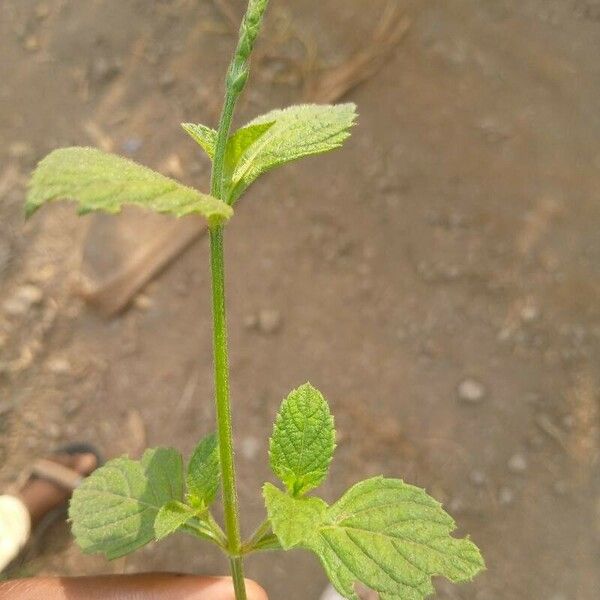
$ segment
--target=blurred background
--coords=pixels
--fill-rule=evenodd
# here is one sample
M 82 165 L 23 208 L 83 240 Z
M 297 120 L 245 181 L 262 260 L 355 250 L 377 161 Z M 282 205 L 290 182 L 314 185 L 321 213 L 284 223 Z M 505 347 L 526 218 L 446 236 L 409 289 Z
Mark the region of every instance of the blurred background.
M 361 118 L 349 144 L 336 153 L 290 166 L 259 181 L 240 205 L 227 233 L 232 382 L 241 499 L 246 532 L 263 518 L 259 486 L 270 477 L 265 447 L 278 404 L 291 389 L 309 379 L 325 393 L 336 416 L 340 443 L 323 496 L 332 501 L 357 480 L 383 472 L 422 486 L 439 498 L 484 551 L 489 570 L 471 585 L 453 588 L 438 581 L 438 598 L 473 600 L 594 600 L 600 597 L 600 42 L 599 0 L 419 0 L 274 0 L 254 62 L 252 79 L 239 110 L 239 124 L 270 108 L 302 101 L 355 101 Z M 25 225 L 22 212 L 25 182 L 36 161 L 56 146 L 89 145 L 120 153 L 206 190 L 210 164 L 178 125 L 183 121 L 217 123 L 223 78 L 245 2 L 237 0 L 1 0 L 0 13 L 0 486 L 7 487 L 37 457 L 69 439 L 94 442 L 110 457 L 126 453 L 136 458 L 146 446 L 173 445 L 188 453 L 200 437 L 213 429 L 211 346 L 207 241 L 195 221 L 175 222 L 131 210 L 117 219 L 95 216 L 78 219 L 68 204 L 46 209 Z M 43 536 L 19 573 L 81 574 L 176 569 L 219 574 L 227 569 L 218 552 L 182 535 L 109 564 L 99 557 L 82 556 L 62 524 Z M 263 583 L 274 600 L 316 600 L 326 581 L 314 557 L 297 553 L 250 558 L 247 574 Z

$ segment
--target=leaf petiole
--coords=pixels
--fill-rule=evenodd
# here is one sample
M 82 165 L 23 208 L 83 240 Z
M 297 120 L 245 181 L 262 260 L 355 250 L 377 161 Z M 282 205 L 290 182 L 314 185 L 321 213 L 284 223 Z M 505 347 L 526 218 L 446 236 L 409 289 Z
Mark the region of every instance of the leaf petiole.
M 255 550 L 258 544 L 260 544 L 264 539 L 272 534 L 272 529 L 271 524 L 268 518 L 263 521 L 249 539 L 243 543 L 242 548 L 242 553 L 247 554 Z

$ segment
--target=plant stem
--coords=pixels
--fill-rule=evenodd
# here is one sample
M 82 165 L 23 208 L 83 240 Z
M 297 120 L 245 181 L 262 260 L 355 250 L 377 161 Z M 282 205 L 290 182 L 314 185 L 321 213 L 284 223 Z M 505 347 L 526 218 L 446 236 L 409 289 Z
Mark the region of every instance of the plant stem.
M 237 600 L 247 600 L 241 555 L 241 539 L 234 459 L 232 422 L 229 383 L 229 370 L 225 289 L 224 245 L 223 240 L 224 230 L 221 226 L 210 229 L 210 249 L 212 284 L 213 314 L 213 345 L 215 376 L 215 395 L 217 426 L 219 444 L 225 527 L 227 538 L 227 550 L 230 556 L 230 566 Z M 236 104 L 239 94 L 228 87 L 219 124 L 211 180 L 211 194 L 221 200 L 224 196 L 224 166 L 226 149 Z
M 225 192 L 224 187 L 224 166 L 226 149 L 234 113 L 235 108 L 239 95 L 232 90 L 228 89 L 227 90 L 222 113 L 219 125 L 214 157 L 211 181 L 211 193 L 215 198 L 224 199 Z
M 213 312 L 213 343 L 215 378 L 215 397 L 225 523 L 225 531 L 236 600 L 247 600 L 243 570 L 242 549 L 235 472 L 231 408 L 229 386 L 229 372 L 225 294 L 225 279 L 223 226 L 210 227 L 210 245 Z M 249 72 L 248 63 L 269 0 L 249 0 L 247 10 L 241 25 L 238 45 L 227 74 L 225 99 L 218 128 L 211 178 L 211 195 L 226 202 L 225 156 L 236 104 L 245 86 Z
M 231 569 L 237 600 L 246 600 L 246 595 L 241 557 L 241 540 L 236 489 L 231 410 L 229 394 L 229 371 L 227 341 L 227 328 L 225 302 L 225 282 L 223 236 L 223 227 L 217 227 L 210 230 L 210 243 L 213 307 L 213 341 L 215 376 L 215 396 L 219 444 L 225 525 L 227 537 L 227 549 L 230 555 Z

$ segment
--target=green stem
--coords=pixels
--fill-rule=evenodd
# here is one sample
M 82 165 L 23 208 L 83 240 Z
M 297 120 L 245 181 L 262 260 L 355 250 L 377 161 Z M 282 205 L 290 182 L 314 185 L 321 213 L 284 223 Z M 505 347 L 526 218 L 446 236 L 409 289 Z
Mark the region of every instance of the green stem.
M 232 575 L 236 600 L 242 599 L 246 600 L 247 596 L 246 594 L 245 583 L 243 572 L 243 567 L 242 556 L 230 556 L 230 568 Z
M 247 596 L 245 588 L 241 550 L 241 538 L 236 487 L 231 409 L 229 386 L 229 367 L 227 341 L 227 326 L 225 296 L 225 279 L 223 226 L 210 229 L 210 246 L 213 306 L 213 342 L 215 377 L 215 394 L 217 425 L 219 443 L 225 526 L 227 538 L 227 550 L 230 555 L 230 566 L 237 600 L 246 600 Z M 239 94 L 228 87 L 218 130 L 211 181 L 211 194 L 221 200 L 224 196 L 224 171 L 225 155 L 235 107 Z
M 215 378 L 215 398 L 219 444 L 225 527 L 231 572 L 234 585 L 236 600 L 247 600 L 243 571 L 242 548 L 236 487 L 231 409 L 229 387 L 229 368 L 227 342 L 227 327 L 225 297 L 225 282 L 223 226 L 210 228 L 210 245 L 213 311 L 213 343 Z M 249 0 L 247 11 L 242 22 L 237 48 L 227 74 L 226 94 L 218 129 L 211 179 L 211 195 L 226 202 L 226 189 L 225 158 L 235 107 L 248 78 L 248 63 L 269 0 Z
M 218 227 L 210 229 L 210 246 L 212 281 L 214 337 L 213 341 L 215 376 L 215 396 L 219 444 L 225 527 L 227 538 L 227 549 L 231 557 L 232 574 L 236 591 L 236 600 L 246 600 L 246 595 L 241 557 L 241 538 L 239 522 L 234 459 L 231 410 L 229 392 L 229 373 L 225 300 L 225 284 L 223 234 L 223 227 Z
M 211 193 L 215 198 L 224 199 L 225 194 L 224 168 L 226 149 L 236 104 L 239 97 L 237 93 L 232 90 L 228 89 L 226 95 L 218 130 L 211 181 Z

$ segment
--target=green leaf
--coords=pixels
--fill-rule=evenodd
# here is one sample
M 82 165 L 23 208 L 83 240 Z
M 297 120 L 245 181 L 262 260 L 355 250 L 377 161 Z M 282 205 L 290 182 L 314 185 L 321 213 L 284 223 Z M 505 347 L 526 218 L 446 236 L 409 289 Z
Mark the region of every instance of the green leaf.
M 263 123 L 251 124 L 237 130 L 228 140 L 225 158 L 225 171 L 227 176 L 231 177 L 235 168 L 244 152 L 265 134 L 275 123 L 274 121 Z
M 218 133 L 213 129 L 201 124 L 181 123 L 183 128 L 203 149 L 212 161 L 214 158 L 215 150 Z
M 69 510 L 73 533 L 84 553 L 101 553 L 111 560 L 132 552 L 155 538 L 154 522 L 161 507 L 172 500 L 180 500 L 182 487 L 182 460 L 173 449 L 159 449 L 145 453 L 143 462 L 134 461 L 124 457 L 112 460 L 89 476 L 73 494 Z
M 321 508 L 313 499 L 293 498 L 267 484 L 263 490 L 272 528 L 284 548 L 302 547 L 311 550 L 320 558 L 330 580 L 341 595 L 351 600 L 359 600 L 353 586 L 359 582 L 378 592 L 382 600 L 422 600 L 435 592 L 431 580 L 433 576 L 443 576 L 454 582 L 469 581 L 486 567 L 479 550 L 468 538 L 460 539 L 450 535 L 456 528 L 455 522 L 442 508 L 440 504 L 419 488 L 406 484 L 400 480 L 378 477 L 356 484 L 337 502 L 327 509 Z
M 326 477 L 335 447 L 335 435 L 334 422 L 327 403 L 319 391 L 308 383 L 290 393 L 283 402 L 276 420 L 270 442 L 270 462 L 272 469 L 293 495 L 301 495 L 320 485 Z
M 230 179 L 234 169 L 243 153 L 267 131 L 275 124 L 273 122 L 245 126 L 230 136 L 227 145 L 225 157 L 224 173 L 226 178 Z M 202 124 L 183 123 L 182 127 L 205 151 L 212 161 L 214 159 L 218 132 Z
M 155 536 L 156 540 L 160 540 L 175 532 L 186 524 L 191 519 L 196 515 L 194 509 L 178 501 L 171 501 L 161 507 L 155 519 L 154 526 Z
M 177 450 L 170 448 L 161 447 L 153 449 L 147 449 L 141 459 L 141 463 L 149 480 L 152 484 L 155 490 L 161 495 L 157 497 L 157 501 L 165 503 L 172 499 L 179 500 L 183 499 L 183 460 L 181 455 Z
M 301 158 L 326 152 L 339 148 L 350 135 L 349 130 L 354 123 L 356 116 L 356 107 L 353 103 L 341 105 L 300 105 L 270 112 L 252 121 L 247 127 L 275 123 L 240 155 L 231 176 L 231 184 L 227 199 L 231 202 L 237 200 L 244 190 L 250 186 L 260 175 L 276 167 Z
M 126 203 L 179 217 L 191 214 L 201 214 L 212 224 L 219 224 L 230 218 L 233 213 L 231 207 L 219 200 L 175 181 L 127 159 L 95 149 L 74 147 L 56 150 L 43 159 L 36 168 L 30 181 L 26 204 L 26 213 L 29 217 L 45 202 L 63 199 L 75 200 L 79 205 L 79 214 L 85 214 L 95 210 L 118 214 Z
M 318 498 L 308 497 L 294 498 L 282 492 L 270 483 L 266 483 L 263 488 L 263 494 L 274 531 L 283 549 L 288 550 L 303 543 L 306 538 L 308 532 L 315 532 L 324 521 L 328 507 L 324 501 Z
M 220 478 L 220 464 L 218 443 L 216 435 L 212 434 L 202 439 L 197 446 L 192 455 L 188 464 L 187 477 L 186 481 L 189 501 L 197 509 L 208 508 L 213 501 L 219 486 Z

